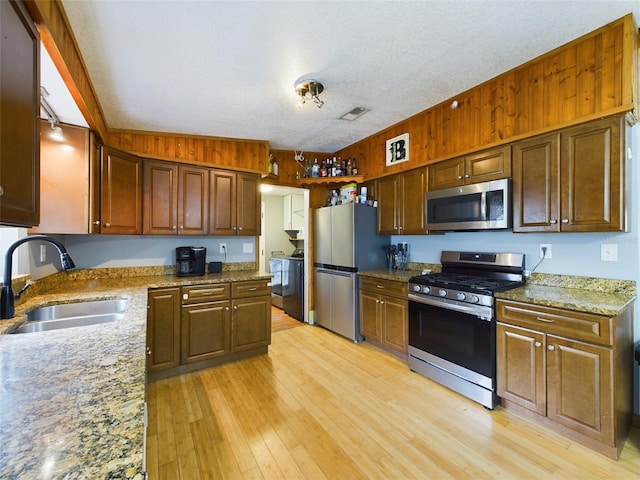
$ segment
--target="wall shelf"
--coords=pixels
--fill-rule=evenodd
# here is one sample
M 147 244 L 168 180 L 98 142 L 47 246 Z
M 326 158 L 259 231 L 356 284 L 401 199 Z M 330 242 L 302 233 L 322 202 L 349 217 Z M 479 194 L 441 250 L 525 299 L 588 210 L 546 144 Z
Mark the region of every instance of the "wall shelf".
M 308 186 L 321 184 L 326 185 L 330 185 L 335 184 L 335 185 L 351 183 L 351 182 L 360 183 L 364 182 L 364 176 L 338 176 L 336 177 L 313 177 L 297 179 L 296 182 L 301 185 L 308 185 Z

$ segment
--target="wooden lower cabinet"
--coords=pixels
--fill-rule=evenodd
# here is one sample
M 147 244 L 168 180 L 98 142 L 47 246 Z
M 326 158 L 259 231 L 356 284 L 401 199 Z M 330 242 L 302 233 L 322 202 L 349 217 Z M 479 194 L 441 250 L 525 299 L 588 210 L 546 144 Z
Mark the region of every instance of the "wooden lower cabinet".
M 525 413 L 532 412 L 534 418 L 577 441 L 613 458 L 618 458 L 631 424 L 632 399 L 631 314 L 629 310 L 614 318 L 502 300 L 497 300 L 497 391 L 505 406 Z
M 168 288 L 164 289 L 150 289 L 148 293 L 147 338 L 147 351 L 148 357 L 147 368 L 149 373 L 176 367 L 180 364 L 180 310 L 181 306 L 180 299 L 180 288 Z
M 264 280 L 190 286 L 149 290 L 148 301 L 147 337 L 148 353 L 148 370 L 149 374 L 160 372 L 162 376 L 186 372 L 259 353 L 265 353 L 271 341 L 271 292 L 266 279 Z
M 369 341 L 375 342 L 386 349 L 405 355 L 407 354 L 408 338 L 408 312 L 407 283 L 370 277 L 360 277 L 360 333 Z

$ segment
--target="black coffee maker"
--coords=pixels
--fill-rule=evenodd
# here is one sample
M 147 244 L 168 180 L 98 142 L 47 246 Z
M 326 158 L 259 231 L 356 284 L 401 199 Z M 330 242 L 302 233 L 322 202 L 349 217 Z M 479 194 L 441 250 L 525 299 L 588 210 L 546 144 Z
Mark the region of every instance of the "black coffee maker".
M 197 247 L 185 246 L 176 248 L 176 272 L 179 277 L 194 276 L 201 276 L 205 274 L 206 254 L 206 247 Z

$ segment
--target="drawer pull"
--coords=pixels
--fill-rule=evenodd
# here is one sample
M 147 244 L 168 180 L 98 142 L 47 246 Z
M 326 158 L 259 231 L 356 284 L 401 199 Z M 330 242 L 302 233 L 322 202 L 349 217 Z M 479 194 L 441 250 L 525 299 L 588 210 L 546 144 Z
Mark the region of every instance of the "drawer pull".
M 542 317 L 536 317 L 536 320 L 543 322 L 550 323 L 555 323 L 555 320 L 551 319 L 547 319 Z
M 256 291 L 257 289 L 257 287 L 252 287 L 247 289 L 249 291 Z
M 376 285 L 376 288 L 381 289 L 385 289 L 385 286 L 381 285 L 377 284 L 379 285 Z

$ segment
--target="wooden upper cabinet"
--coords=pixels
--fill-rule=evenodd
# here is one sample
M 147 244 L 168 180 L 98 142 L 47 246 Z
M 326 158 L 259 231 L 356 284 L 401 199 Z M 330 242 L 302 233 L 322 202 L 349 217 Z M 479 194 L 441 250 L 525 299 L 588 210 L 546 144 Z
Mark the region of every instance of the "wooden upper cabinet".
M 29 227 L 39 224 L 40 209 L 39 137 L 40 125 L 39 120 L 40 104 L 39 55 L 40 43 L 38 33 L 22 2 L 16 1 L 1 1 L 0 6 L 0 202 L 0 224 L 7 225 Z
M 429 178 L 428 185 L 429 191 L 499 179 L 511 177 L 511 151 L 510 146 L 505 146 L 433 164 L 429 168 Z
M 423 167 L 398 174 L 382 178 L 376 181 L 376 193 L 378 201 L 377 216 L 377 233 L 389 235 L 398 234 L 426 234 L 425 199 L 427 180 L 427 168 Z
M 623 126 L 624 118 L 616 117 L 570 129 L 561 133 L 561 206 L 560 219 L 562 231 L 623 231 L 625 227 L 624 222 L 624 133 Z
M 100 233 L 107 234 L 124 234 L 137 235 L 142 233 L 142 181 L 143 165 L 141 159 L 128 153 L 117 150 L 104 145 L 101 150 L 101 218 Z
M 260 206 L 259 175 L 243 174 L 220 170 L 210 170 L 210 210 L 209 233 L 213 235 L 222 235 L 255 236 L 260 235 Z
M 617 117 L 565 130 L 558 133 L 535 138 L 514 145 L 513 174 L 514 213 L 513 232 L 565 232 L 624 231 L 624 145 L 623 118 Z
M 175 234 L 186 235 L 207 235 L 208 231 L 209 177 L 209 169 L 162 162 L 144 161 L 144 223 L 143 234 L 150 234 L 171 235 Z

